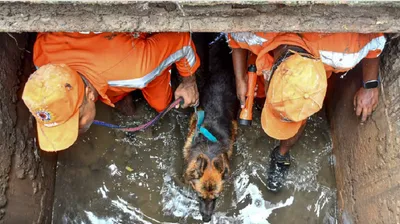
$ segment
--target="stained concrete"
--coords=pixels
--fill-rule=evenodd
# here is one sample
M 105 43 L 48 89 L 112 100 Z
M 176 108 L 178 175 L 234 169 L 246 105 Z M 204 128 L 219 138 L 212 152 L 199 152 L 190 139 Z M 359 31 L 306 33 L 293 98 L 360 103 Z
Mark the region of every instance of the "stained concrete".
M 400 175 L 399 171 L 400 167 L 400 78 L 400 44 L 399 39 L 392 39 L 388 44 L 383 54 L 380 72 L 383 78 L 380 95 L 379 104 L 372 116 L 364 125 L 360 125 L 360 121 L 355 115 L 353 107 L 353 98 L 355 93 L 361 86 L 361 77 L 362 72 L 360 68 L 354 70 L 348 73 L 344 79 L 340 79 L 336 76 L 333 98 L 329 104 L 329 108 L 334 148 L 334 154 L 336 158 L 336 175 L 338 194 L 339 219 L 344 223 L 400 223 Z
M 136 31 L 149 32 L 172 31 L 212 32 L 231 31 L 255 31 L 328 32 L 400 32 L 400 3 L 392 1 L 308 1 L 304 2 L 275 0 L 265 1 L 256 0 L 250 1 L 227 1 L 219 0 L 193 1 L 179 0 L 175 1 L 119 0 L 92 0 L 88 1 L 76 0 L 44 0 L 6 1 L 2 0 L 0 4 L 0 32 L 75 31 Z

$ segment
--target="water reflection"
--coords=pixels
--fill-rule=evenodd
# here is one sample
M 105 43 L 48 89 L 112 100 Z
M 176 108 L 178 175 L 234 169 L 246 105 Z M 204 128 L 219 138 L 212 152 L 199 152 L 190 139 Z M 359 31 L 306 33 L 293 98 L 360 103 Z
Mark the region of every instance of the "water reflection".
M 110 223 L 202 223 L 195 194 L 181 182 L 182 168 L 182 149 L 186 133 L 189 114 L 181 111 L 174 111 L 167 115 L 153 128 L 143 132 L 128 134 L 94 126 L 70 149 L 60 153 L 57 172 L 53 223 L 93 223 L 97 224 Z M 316 116 L 311 118 L 303 136 L 291 153 L 293 161 L 285 188 L 278 194 L 271 193 L 265 188 L 266 173 L 269 163 L 269 152 L 278 143 L 265 135 L 259 124 L 259 112 L 255 112 L 255 120 L 251 128 L 240 128 L 232 163 L 233 171 L 223 193 L 217 202 L 215 215 L 210 223 L 335 223 L 335 182 L 332 169 L 331 144 L 327 125 L 323 118 Z M 143 103 L 139 101 L 137 116 L 129 118 L 122 117 L 103 105 L 99 105 L 98 118 L 109 122 L 130 125 L 137 125 L 152 118 L 156 114 Z

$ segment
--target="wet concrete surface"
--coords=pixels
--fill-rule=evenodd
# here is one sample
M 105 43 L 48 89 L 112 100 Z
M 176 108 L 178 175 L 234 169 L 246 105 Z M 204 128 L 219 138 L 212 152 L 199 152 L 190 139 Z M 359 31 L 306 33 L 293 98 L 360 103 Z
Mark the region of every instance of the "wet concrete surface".
M 173 110 L 155 125 L 146 131 L 130 134 L 97 126 L 93 126 L 69 149 L 59 153 L 58 160 L 53 216 L 53 223 L 92 223 L 96 224 L 115 223 L 202 223 L 195 194 L 189 187 L 182 184 L 183 157 L 182 150 L 188 128 L 190 111 Z M 265 184 L 270 152 L 278 142 L 266 136 L 260 125 L 260 111 L 255 111 L 253 124 L 251 128 L 240 127 L 233 157 L 231 178 L 225 186 L 225 190 L 217 202 L 216 212 L 210 223 L 335 223 L 336 201 L 336 190 L 333 169 L 332 145 L 327 122 L 320 113 L 311 117 L 301 139 L 291 152 L 293 161 L 285 187 L 279 194 L 267 191 Z M 141 99 L 136 100 L 137 112 L 135 116 L 125 117 L 99 102 L 98 107 L 97 119 L 122 125 L 135 126 L 149 120 L 157 114 Z

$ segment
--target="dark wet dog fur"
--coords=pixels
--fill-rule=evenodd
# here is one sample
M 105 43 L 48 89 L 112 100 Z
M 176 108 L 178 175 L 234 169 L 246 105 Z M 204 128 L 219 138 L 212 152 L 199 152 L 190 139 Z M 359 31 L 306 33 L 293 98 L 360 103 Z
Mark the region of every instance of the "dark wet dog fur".
M 186 183 L 191 185 L 198 195 L 200 207 L 200 212 L 204 222 L 210 221 L 215 208 L 216 200 L 223 190 L 223 185 L 231 173 L 230 160 L 233 150 L 233 144 L 235 140 L 237 128 L 236 121 L 237 110 L 239 105 L 236 96 L 233 68 L 230 50 L 224 39 L 210 46 L 208 54 L 209 58 L 208 74 L 204 74 L 205 78 L 204 87 L 200 89 L 200 109 L 205 110 L 205 117 L 203 125 L 208 130 L 219 140 L 216 144 L 208 140 L 201 134 L 195 136 L 196 122 L 196 115 L 192 116 L 190 123 L 190 128 L 184 148 L 185 167 L 184 174 L 184 179 Z

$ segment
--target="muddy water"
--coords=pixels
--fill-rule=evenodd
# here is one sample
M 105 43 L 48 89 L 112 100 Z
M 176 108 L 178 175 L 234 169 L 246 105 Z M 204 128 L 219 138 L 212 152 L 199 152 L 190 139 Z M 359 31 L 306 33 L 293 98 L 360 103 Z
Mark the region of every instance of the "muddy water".
M 115 223 L 202 223 L 194 193 L 181 183 L 182 167 L 182 149 L 187 129 L 190 112 L 174 110 L 165 116 L 158 124 L 146 131 L 129 135 L 93 125 L 89 132 L 82 136 L 73 147 L 59 154 L 53 217 L 53 223 L 92 223 L 96 224 Z M 292 151 L 293 162 L 285 188 L 279 193 L 275 194 L 267 191 L 265 183 L 270 150 L 278 143 L 265 135 L 260 126 L 260 112 L 256 111 L 252 128 L 240 128 L 234 156 L 232 176 L 223 194 L 217 202 L 216 212 L 210 223 L 335 223 L 336 190 L 332 167 L 333 161 L 331 154 L 332 146 L 326 121 L 317 115 L 310 119 L 304 135 Z M 140 99 L 135 103 L 138 107 L 137 115 L 132 117 L 124 117 L 104 105 L 99 104 L 97 119 L 124 125 L 137 125 L 152 118 L 156 114 Z

